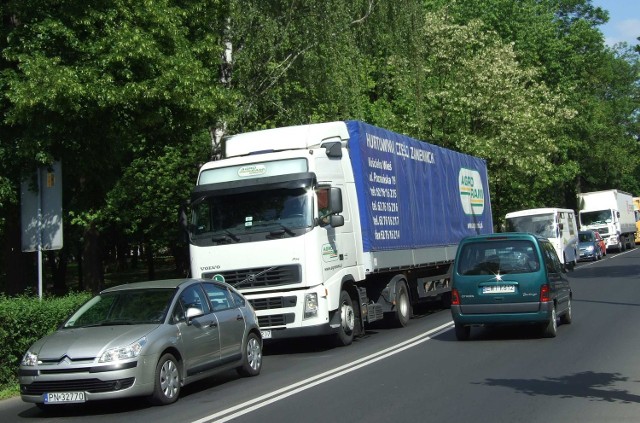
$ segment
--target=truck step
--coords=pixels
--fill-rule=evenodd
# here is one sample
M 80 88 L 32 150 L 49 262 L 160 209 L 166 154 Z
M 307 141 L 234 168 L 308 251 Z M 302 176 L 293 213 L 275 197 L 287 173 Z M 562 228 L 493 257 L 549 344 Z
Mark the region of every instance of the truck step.
M 375 321 L 383 319 L 384 315 L 382 306 L 378 304 L 372 302 L 368 304 L 367 305 L 367 323 L 371 323 Z

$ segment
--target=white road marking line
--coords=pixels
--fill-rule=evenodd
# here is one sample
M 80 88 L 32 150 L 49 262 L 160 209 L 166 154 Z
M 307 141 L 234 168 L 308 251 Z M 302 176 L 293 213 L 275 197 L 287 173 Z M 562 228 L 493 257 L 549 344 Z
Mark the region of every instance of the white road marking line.
M 222 423 L 253 411 L 280 400 L 361 368 L 398 353 L 432 339 L 432 337 L 452 328 L 453 322 L 451 321 L 392 347 L 388 348 L 315 376 L 306 379 L 257 398 L 245 402 L 197 420 L 191 423 L 200 423 L 211 422 Z

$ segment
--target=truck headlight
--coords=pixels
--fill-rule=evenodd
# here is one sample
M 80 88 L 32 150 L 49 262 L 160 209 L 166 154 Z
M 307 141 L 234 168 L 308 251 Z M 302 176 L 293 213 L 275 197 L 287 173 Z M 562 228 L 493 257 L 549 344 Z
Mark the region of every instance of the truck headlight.
M 591 246 L 587 246 L 586 249 L 588 252 L 592 252 L 594 250 L 594 246 L 590 245 Z
M 306 319 L 316 317 L 318 312 L 318 298 L 317 293 L 310 293 L 305 295 L 304 306 L 304 318 Z

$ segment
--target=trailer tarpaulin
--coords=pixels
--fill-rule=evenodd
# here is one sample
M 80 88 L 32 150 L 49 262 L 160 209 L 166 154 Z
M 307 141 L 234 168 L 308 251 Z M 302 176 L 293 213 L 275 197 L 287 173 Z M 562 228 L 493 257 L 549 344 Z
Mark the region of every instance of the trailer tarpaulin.
M 493 224 L 490 203 L 486 162 L 482 159 L 443 148 L 358 121 L 346 121 L 350 137 L 349 147 L 360 211 L 367 211 L 361 214 L 361 221 L 364 251 L 381 251 L 457 244 L 464 236 L 491 233 Z

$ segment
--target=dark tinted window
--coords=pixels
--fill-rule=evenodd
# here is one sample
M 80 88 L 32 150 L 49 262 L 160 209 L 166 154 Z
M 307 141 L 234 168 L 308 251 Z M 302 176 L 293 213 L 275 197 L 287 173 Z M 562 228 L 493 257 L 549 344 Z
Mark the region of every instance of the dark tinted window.
M 482 275 L 514 273 L 526 273 L 538 271 L 540 267 L 538 255 L 533 242 L 526 240 L 497 240 L 495 241 L 484 241 L 467 243 L 462 246 L 456 266 L 458 273 L 465 275 Z
M 72 327 L 96 325 L 127 324 L 159 323 L 163 321 L 175 290 L 171 289 L 142 289 L 140 290 L 130 290 L 116 291 L 99 295 L 92 299 L 82 307 L 66 322 L 65 327 Z
M 244 297 L 238 293 L 234 291 L 231 291 L 233 299 L 234 299 L 236 306 L 240 307 L 244 307 L 245 305 L 245 301 L 246 301 Z
M 594 233 L 592 232 L 579 232 L 579 241 L 582 242 L 590 242 L 594 241 Z
M 560 273 L 562 270 L 562 265 L 558 257 L 554 247 L 548 242 L 541 242 L 541 244 L 545 265 L 548 272 L 555 273 Z
M 214 311 L 217 311 L 232 308 L 235 306 L 233 299 L 230 294 L 230 293 L 226 287 L 217 284 L 211 283 L 205 283 L 203 285 L 210 301 Z
M 186 311 L 190 308 L 195 308 L 201 310 L 204 314 L 208 314 L 210 310 L 209 304 L 204 293 L 199 285 L 191 285 L 184 290 L 181 294 L 175 308 L 174 307 L 173 318 L 174 322 L 184 321 Z

